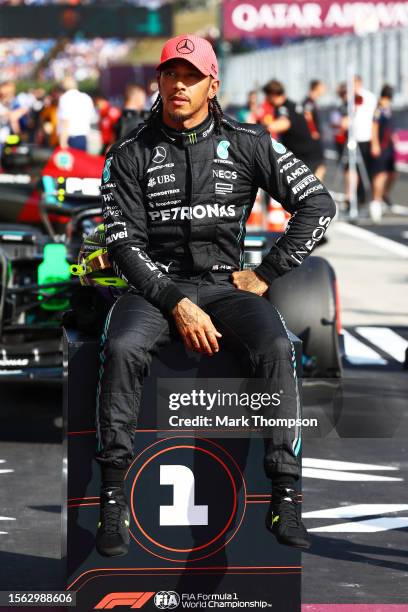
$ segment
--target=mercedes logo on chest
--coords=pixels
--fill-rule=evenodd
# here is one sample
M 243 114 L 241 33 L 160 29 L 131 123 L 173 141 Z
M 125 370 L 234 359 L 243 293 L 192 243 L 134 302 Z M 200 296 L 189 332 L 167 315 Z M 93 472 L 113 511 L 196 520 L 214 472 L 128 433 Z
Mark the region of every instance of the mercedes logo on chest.
M 153 151 L 153 155 L 152 159 L 153 163 L 159 164 L 163 162 L 165 159 L 167 154 L 165 148 L 161 146 L 156 146 Z
M 195 49 L 195 47 L 193 43 L 190 39 L 183 39 L 178 43 L 176 47 L 176 51 L 181 54 L 188 54 L 192 53 Z

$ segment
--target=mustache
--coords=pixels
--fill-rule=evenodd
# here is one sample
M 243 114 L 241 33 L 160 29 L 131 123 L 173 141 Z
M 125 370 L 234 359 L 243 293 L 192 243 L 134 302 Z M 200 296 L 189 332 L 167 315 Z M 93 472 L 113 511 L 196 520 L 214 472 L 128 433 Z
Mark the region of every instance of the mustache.
M 185 94 L 181 94 L 175 93 L 177 94 L 173 94 L 170 98 L 170 100 L 172 100 L 176 98 L 182 99 L 190 102 L 190 98 L 189 97 L 184 95 Z

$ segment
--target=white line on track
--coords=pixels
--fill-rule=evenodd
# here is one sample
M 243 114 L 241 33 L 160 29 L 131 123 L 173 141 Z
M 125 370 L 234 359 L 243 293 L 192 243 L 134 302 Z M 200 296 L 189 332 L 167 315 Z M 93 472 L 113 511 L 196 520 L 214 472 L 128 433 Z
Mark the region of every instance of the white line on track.
M 387 361 L 382 358 L 378 353 L 350 334 L 347 330 L 343 330 L 345 352 L 345 356 L 348 362 L 355 365 L 386 365 Z
M 323 532 L 346 533 L 371 533 L 390 530 L 393 529 L 400 529 L 408 526 L 408 517 L 385 517 L 381 518 L 369 519 L 361 521 L 344 523 L 309 529 L 308 532 Z
M 394 512 L 399 512 L 408 510 L 408 504 L 355 504 L 355 505 L 335 507 L 323 510 L 319 510 L 302 513 L 303 518 L 341 519 L 356 518 L 366 516 L 381 515 Z
M 392 482 L 403 481 L 403 478 L 392 477 L 377 475 L 358 473 L 336 470 L 328 470 L 316 468 L 306 468 L 308 467 L 302 469 L 302 476 L 308 478 L 313 478 L 323 480 L 328 480 L 344 482 Z
M 340 232 L 376 245 L 378 247 L 398 255 L 404 258 L 408 258 L 408 246 L 401 244 L 390 239 L 376 234 L 366 229 L 340 221 L 338 221 L 335 226 Z
M 369 464 L 332 460 L 309 458 L 302 458 L 302 466 L 312 468 L 322 468 L 326 470 L 357 471 L 398 471 L 399 467 Z
M 0 469 L 0 474 L 11 473 L 15 472 L 14 471 L 13 469 Z M 0 463 L 5 463 L 8 461 L 6 460 L 0 459 Z
M 405 353 L 408 346 L 408 341 L 406 340 L 390 328 L 378 327 L 362 326 L 355 328 L 357 333 L 365 338 L 391 356 L 396 360 L 402 363 L 405 361 Z
M 16 518 L 8 517 L 6 517 L 0 516 L 0 521 L 3 520 L 16 520 Z

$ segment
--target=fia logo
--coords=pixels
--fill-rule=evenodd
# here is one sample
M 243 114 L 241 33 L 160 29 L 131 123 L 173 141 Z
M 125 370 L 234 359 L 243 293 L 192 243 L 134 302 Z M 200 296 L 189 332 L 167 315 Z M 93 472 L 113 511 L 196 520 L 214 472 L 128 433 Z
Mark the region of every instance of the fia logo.
M 154 603 L 157 608 L 161 610 L 169 610 L 174 609 L 178 607 L 180 603 L 180 597 L 177 592 L 171 591 L 160 591 L 156 593 L 154 599 Z

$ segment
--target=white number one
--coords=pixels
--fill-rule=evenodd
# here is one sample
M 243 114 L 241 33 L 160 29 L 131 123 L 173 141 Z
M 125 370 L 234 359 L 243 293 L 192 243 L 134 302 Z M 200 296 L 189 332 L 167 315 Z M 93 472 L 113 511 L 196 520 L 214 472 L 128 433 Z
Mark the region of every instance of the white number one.
M 173 485 L 173 505 L 169 506 L 160 506 L 160 526 L 191 526 L 208 525 L 208 505 L 202 505 L 199 506 L 195 505 L 195 480 L 193 472 L 186 466 L 182 465 L 162 465 L 160 468 L 160 485 Z

